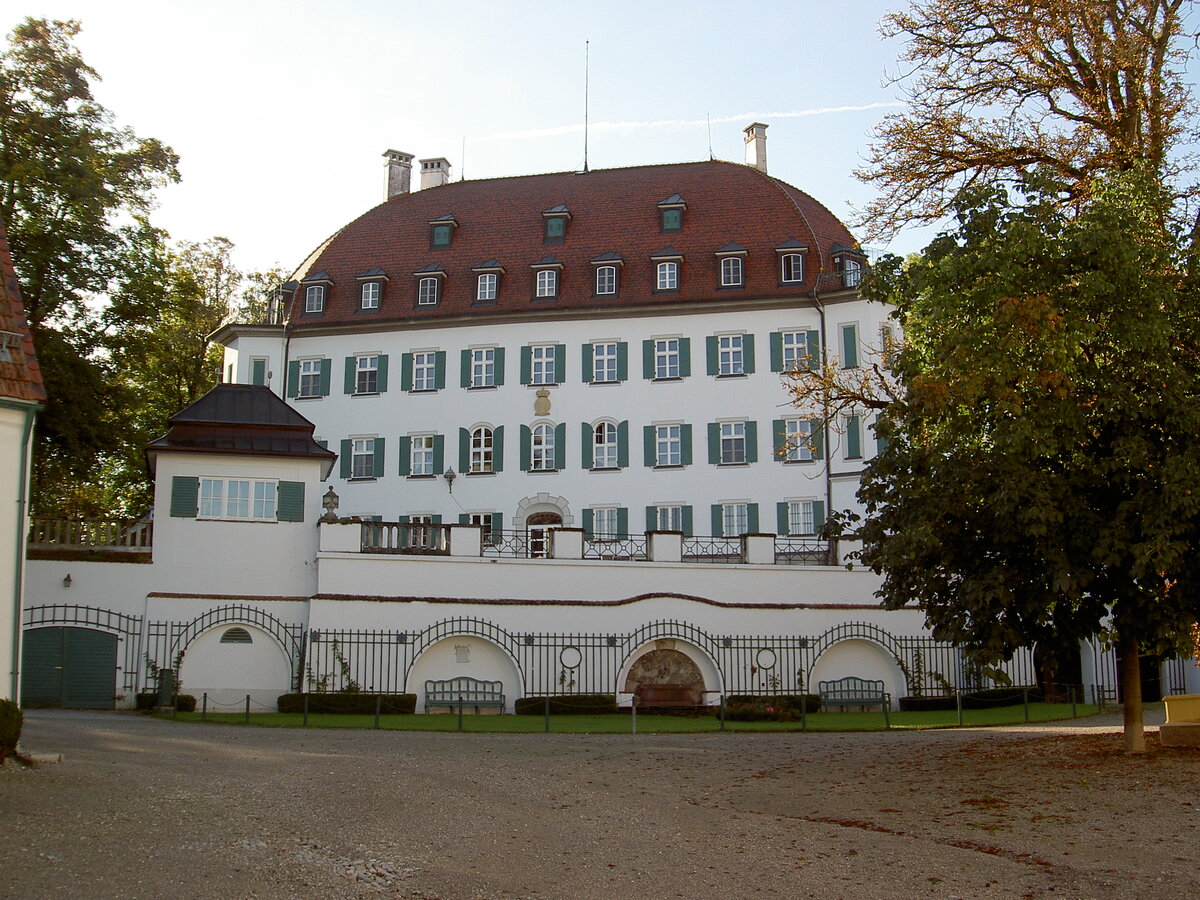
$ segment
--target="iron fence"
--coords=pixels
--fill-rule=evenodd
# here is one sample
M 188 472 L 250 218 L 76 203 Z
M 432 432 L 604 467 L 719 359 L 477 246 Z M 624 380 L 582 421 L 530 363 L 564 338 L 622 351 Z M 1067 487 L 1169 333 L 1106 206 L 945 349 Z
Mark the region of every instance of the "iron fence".
M 833 546 L 829 542 L 810 539 L 784 537 L 776 536 L 775 541 L 775 564 L 780 565 L 836 565 Z
M 684 562 L 718 564 L 739 564 L 743 562 L 741 543 L 740 539 L 709 537 L 683 537 L 682 558 Z
M 118 678 L 122 690 L 131 694 L 136 692 L 141 667 L 143 618 L 106 609 L 74 604 L 48 604 L 25 608 L 23 615 L 23 629 L 57 626 L 86 628 L 115 634 L 118 642 L 118 652 L 121 662 Z
M 583 550 L 583 558 L 587 559 L 606 560 L 643 561 L 647 559 L 647 539 L 645 534 L 627 536 L 623 538 L 585 540 Z

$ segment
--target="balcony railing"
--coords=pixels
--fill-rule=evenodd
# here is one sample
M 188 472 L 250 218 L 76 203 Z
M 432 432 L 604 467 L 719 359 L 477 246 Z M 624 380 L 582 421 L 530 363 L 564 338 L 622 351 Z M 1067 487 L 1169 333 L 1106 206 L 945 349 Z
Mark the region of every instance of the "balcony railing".
M 152 550 L 153 534 L 153 522 L 139 520 L 75 519 L 34 517 L 30 521 L 28 548 L 32 551 L 118 551 L 124 553 L 148 553 Z
M 446 525 L 401 523 L 365 522 L 361 526 L 361 550 L 365 553 L 425 555 L 448 555 L 450 551 L 450 527 Z

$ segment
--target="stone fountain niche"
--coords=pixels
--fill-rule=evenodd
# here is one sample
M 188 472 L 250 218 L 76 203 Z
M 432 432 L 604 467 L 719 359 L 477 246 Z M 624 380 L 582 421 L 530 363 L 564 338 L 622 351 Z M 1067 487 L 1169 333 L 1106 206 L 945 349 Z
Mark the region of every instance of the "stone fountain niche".
M 625 680 L 624 691 L 639 696 L 639 701 L 649 705 L 678 706 L 701 705 L 705 690 L 703 677 L 697 664 L 688 656 L 675 648 L 675 641 L 671 639 L 662 639 L 655 642 L 654 648 L 637 659 L 631 667 Z

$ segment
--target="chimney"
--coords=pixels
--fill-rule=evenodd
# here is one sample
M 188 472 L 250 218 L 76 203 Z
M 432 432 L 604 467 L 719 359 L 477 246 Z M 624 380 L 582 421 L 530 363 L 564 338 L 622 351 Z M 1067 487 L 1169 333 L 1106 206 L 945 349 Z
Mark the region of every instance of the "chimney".
M 766 137 L 765 132 L 768 126 L 762 123 L 753 123 L 744 129 L 745 137 L 745 161 L 747 165 L 753 166 L 762 172 L 767 173 Z
M 449 174 L 450 162 L 445 158 L 421 159 L 421 190 L 446 184 L 451 180 Z
M 410 154 L 395 150 L 389 149 L 382 155 L 387 159 L 386 168 L 386 189 L 385 199 L 389 199 L 399 194 L 408 194 L 411 189 L 411 165 L 414 157 Z

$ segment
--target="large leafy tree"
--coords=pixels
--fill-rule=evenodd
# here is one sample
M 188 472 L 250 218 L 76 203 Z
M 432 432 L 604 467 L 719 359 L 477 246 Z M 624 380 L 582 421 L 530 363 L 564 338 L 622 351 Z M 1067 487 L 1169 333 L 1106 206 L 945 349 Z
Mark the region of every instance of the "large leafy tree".
M 1099 634 L 1109 636 L 1121 650 L 1127 748 L 1144 748 L 1138 654 L 1189 652 L 1192 626 L 1199 618 L 1200 467 L 1200 318 L 1195 314 L 1200 293 L 1177 242 L 1160 224 L 1167 199 L 1156 176 L 1137 170 L 1107 181 L 1078 216 L 1063 210 L 1061 183 L 1032 187 L 1014 200 L 1003 187 L 977 188 L 959 198 L 957 227 L 905 265 L 894 257 L 877 267 L 869 286 L 874 296 L 894 305 L 905 332 L 905 345 L 892 361 L 901 396 L 885 408 L 878 427 L 888 442 L 866 473 L 860 495 L 867 508 L 861 559 L 883 575 L 882 600 L 891 609 L 916 602 L 924 609 L 936 637 L 964 645 L 979 664 L 995 661 L 1036 640 L 1060 643 Z

